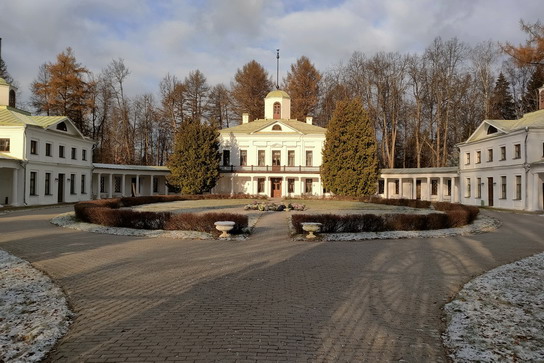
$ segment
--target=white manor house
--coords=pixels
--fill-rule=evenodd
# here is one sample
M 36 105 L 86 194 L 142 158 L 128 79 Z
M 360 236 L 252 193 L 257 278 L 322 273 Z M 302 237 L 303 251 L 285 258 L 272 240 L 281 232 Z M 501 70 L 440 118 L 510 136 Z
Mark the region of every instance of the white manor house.
M 85 137 L 66 116 L 34 116 L 15 107 L 15 89 L 0 77 L 0 205 L 39 205 L 123 196 L 167 194 L 166 178 L 170 171 L 166 167 L 105 164 L 92 163 L 93 141 Z M 461 159 L 459 167 L 407 169 L 382 169 L 378 181 L 378 195 L 387 198 L 405 198 L 457 202 L 472 205 L 531 211 L 544 210 L 544 86 L 540 90 L 540 109 L 517 120 L 484 120 L 468 140 L 458 145 Z M 320 172 L 326 129 L 312 124 L 311 116 L 302 121 L 290 119 L 290 96 L 283 91 L 276 90 L 269 93 L 265 99 L 265 118 L 249 122 L 249 115 L 244 114 L 242 124 L 220 131 L 221 177 L 212 192 L 259 194 L 275 198 L 306 195 L 322 196 L 327 194 L 323 187 Z

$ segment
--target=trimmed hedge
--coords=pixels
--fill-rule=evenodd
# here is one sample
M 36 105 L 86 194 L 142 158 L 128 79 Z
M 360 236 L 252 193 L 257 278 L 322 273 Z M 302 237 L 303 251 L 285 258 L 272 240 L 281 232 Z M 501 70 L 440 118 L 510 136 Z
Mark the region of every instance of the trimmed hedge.
M 132 207 L 138 205 L 185 200 L 212 199 L 207 196 L 203 198 L 199 196 L 158 196 L 118 198 L 81 202 L 74 205 L 75 214 L 78 219 L 85 222 L 107 226 L 139 229 L 190 230 L 219 234 L 214 224 L 217 221 L 234 221 L 235 225 L 231 233 L 244 233 L 248 226 L 248 216 L 231 213 L 214 213 L 196 214 L 192 213 L 174 214 L 167 212 L 158 212 L 136 211 L 129 209 L 119 209 L 123 207 Z

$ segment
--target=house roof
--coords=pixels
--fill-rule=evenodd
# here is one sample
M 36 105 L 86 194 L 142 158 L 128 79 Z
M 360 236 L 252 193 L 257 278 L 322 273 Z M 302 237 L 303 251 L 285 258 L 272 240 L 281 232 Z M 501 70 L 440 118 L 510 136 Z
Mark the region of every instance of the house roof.
M 0 85 L 9 85 L 7 86 L 11 85 L 4 79 L 0 77 Z
M 290 120 L 282 119 L 278 120 L 272 119 L 260 119 L 251 122 L 228 128 L 220 130 L 220 133 L 232 133 L 253 134 L 267 127 L 276 123 L 282 124 L 302 134 L 326 134 L 326 129 L 321 127 L 296 120 Z
M 484 120 L 473 133 L 464 143 L 490 138 L 500 135 L 506 134 L 527 128 L 544 128 L 544 110 L 539 110 L 534 112 L 524 114 L 524 116 L 517 120 Z M 497 129 L 498 133 L 487 134 L 487 130 L 490 125 Z
M 33 116 L 29 113 L 9 106 L 4 106 L 0 105 L 0 126 L 20 126 L 31 125 L 46 128 L 50 126 L 58 123 L 62 121 L 68 121 L 68 118 L 65 116 Z
M 266 98 L 275 97 L 286 98 L 290 99 L 290 97 L 285 91 L 281 90 L 276 90 L 269 92 L 266 97 Z
M 4 153 L 0 152 L 0 159 L 15 160 L 22 160 L 18 158 L 10 155 L 8 155 Z

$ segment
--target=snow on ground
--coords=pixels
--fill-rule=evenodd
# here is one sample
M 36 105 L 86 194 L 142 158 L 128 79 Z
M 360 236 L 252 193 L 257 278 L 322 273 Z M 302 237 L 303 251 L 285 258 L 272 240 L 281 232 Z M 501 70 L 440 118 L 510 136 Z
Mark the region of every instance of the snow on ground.
M 27 262 L 0 250 L 0 362 L 35 362 L 41 360 L 53 346 L 58 339 L 67 331 L 70 319 L 72 315 L 67 306 L 67 302 L 61 289 L 54 285 L 48 277 L 34 268 Z
M 447 317 L 448 325 L 443 337 L 445 346 L 450 350 L 452 359 L 457 362 L 493 362 L 502 361 L 515 362 L 519 361 L 544 362 L 544 253 L 542 253 L 492 270 L 466 284 L 456 298 L 444 308 Z

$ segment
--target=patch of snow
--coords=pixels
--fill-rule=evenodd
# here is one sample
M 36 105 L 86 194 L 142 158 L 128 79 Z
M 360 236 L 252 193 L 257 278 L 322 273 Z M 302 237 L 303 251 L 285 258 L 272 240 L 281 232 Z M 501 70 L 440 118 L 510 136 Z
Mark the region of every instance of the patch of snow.
M 40 361 L 67 330 L 72 316 L 63 293 L 47 276 L 34 268 L 27 262 L 0 250 L 0 362 L 33 362 Z
M 482 362 L 509 361 L 525 361 L 540 362 L 544 361 L 544 253 L 542 253 L 492 270 L 466 284 L 455 299 L 444 307 L 448 324 L 447 329 L 443 336 L 445 346 L 451 351 L 450 357 L 457 362 L 477 361 Z

